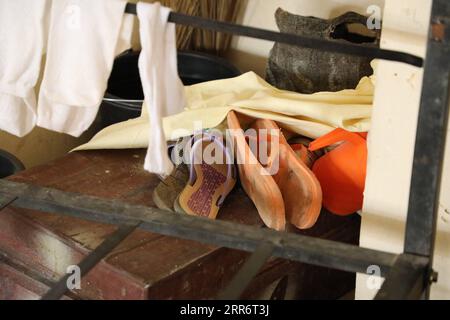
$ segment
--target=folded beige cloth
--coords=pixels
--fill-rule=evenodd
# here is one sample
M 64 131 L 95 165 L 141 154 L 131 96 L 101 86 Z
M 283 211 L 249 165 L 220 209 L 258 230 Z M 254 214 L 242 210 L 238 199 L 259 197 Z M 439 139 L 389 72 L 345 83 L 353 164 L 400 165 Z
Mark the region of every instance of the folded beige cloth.
M 324 92 L 313 94 L 302 94 L 276 89 L 267 83 L 253 72 L 249 72 L 238 77 L 224 80 L 213 81 L 186 87 L 185 92 L 187 100 L 187 106 L 185 111 L 179 114 L 167 117 L 163 119 L 164 130 L 167 140 L 173 140 L 193 134 L 196 130 L 214 128 L 220 125 L 226 118 L 230 109 L 255 118 L 261 118 L 274 120 L 283 128 L 308 137 L 314 139 L 326 134 L 338 127 L 355 132 L 365 132 L 369 130 L 374 90 L 374 77 L 363 78 L 357 88 L 333 93 L 329 92 Z M 74 150 L 115 149 L 148 148 L 149 119 L 145 108 L 140 118 L 135 119 L 113 125 L 101 131 L 88 143 Z

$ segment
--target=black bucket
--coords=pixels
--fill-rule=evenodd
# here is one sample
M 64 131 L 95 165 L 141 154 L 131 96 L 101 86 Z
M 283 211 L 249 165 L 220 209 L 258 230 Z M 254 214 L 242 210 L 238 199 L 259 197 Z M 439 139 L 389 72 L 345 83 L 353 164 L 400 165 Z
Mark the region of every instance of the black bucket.
M 114 65 L 112 73 L 108 83 L 108 89 L 100 109 L 101 121 L 102 128 L 120 122 L 139 117 L 141 113 L 141 109 L 144 98 L 138 67 L 139 52 L 127 52 L 116 59 Z M 213 80 L 223 79 L 235 77 L 241 75 L 239 70 L 226 60 L 216 56 L 195 52 L 178 52 L 178 69 L 180 77 L 185 85 L 191 85 Z
M 6 151 L 0 150 L 0 178 L 4 178 L 15 174 L 25 169 L 23 163 L 14 156 Z

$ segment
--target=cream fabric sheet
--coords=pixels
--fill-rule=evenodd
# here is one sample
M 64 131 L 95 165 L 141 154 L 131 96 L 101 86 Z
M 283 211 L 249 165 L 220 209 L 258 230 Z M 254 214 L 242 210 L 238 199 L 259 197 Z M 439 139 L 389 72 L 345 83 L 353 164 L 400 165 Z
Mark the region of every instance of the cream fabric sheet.
M 219 126 L 226 118 L 229 111 L 233 110 L 252 117 L 270 119 L 276 121 L 281 127 L 302 135 L 315 139 L 339 127 L 356 132 L 364 132 L 369 130 L 374 90 L 374 77 L 363 78 L 357 88 L 333 93 L 329 92 L 323 92 L 309 95 L 279 90 L 271 86 L 252 71 L 235 78 L 208 82 L 191 86 L 185 87 L 187 106 L 184 112 L 163 119 L 164 131 L 168 141 L 193 134 L 195 130 L 213 128 Z M 147 148 L 148 142 L 149 119 L 144 105 L 143 114 L 139 118 L 116 124 L 106 128 L 100 132 L 88 143 L 74 150 Z

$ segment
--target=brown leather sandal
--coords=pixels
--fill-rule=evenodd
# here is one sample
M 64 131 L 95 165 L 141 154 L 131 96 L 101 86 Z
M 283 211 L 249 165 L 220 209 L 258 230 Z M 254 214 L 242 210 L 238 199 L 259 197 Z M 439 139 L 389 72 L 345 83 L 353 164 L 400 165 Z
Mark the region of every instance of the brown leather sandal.
M 265 130 L 269 132 L 273 130 L 279 131 L 279 170 L 273 177 L 280 189 L 284 202 L 287 220 L 300 229 L 307 229 L 313 227 L 317 221 L 321 211 L 322 201 L 322 192 L 320 184 L 314 174 L 308 167 L 298 156 L 286 140 L 277 124 L 270 120 L 258 119 L 253 123 L 252 128 L 258 130 Z
M 274 179 L 259 161 L 256 156 L 251 150 L 239 120 L 235 112 L 231 111 L 228 116 L 227 120 L 231 135 L 233 139 L 238 166 L 241 184 L 248 195 L 255 205 L 262 220 L 268 227 L 280 231 L 285 230 L 286 222 L 285 211 L 285 207 L 280 189 Z M 278 157 L 277 150 L 272 150 L 272 156 Z

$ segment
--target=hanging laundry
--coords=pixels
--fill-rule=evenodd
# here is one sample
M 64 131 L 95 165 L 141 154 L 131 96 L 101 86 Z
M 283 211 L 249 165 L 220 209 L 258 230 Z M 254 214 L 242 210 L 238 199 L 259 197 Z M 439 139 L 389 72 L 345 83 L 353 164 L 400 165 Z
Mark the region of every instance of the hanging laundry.
M 37 125 L 54 131 L 70 134 L 77 137 L 90 127 L 96 116 L 107 86 L 107 82 L 111 72 L 115 56 L 131 46 L 131 40 L 133 17 L 129 15 L 124 15 L 126 1 L 114 0 L 59 0 L 52 2 L 50 27 L 48 42 L 48 50 L 44 77 L 39 96 Z
M 147 171 L 164 176 L 170 175 L 174 168 L 167 152 L 167 145 L 163 127 L 162 118 L 182 112 L 185 105 L 184 88 L 178 74 L 177 63 L 177 54 L 175 24 L 167 22 L 171 9 L 160 5 L 159 3 L 147 4 L 139 2 L 137 6 L 137 13 L 140 24 L 140 34 L 142 49 L 139 61 L 139 68 L 149 119 L 149 142 L 144 167 Z
M 29 133 L 36 124 L 36 100 L 34 88 L 39 78 L 41 61 L 46 41 L 46 13 L 51 2 L 47 0 L 0 0 L 0 125 L 0 129 L 20 137 Z

